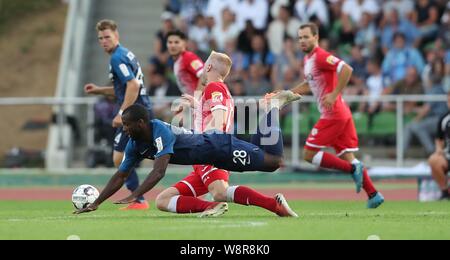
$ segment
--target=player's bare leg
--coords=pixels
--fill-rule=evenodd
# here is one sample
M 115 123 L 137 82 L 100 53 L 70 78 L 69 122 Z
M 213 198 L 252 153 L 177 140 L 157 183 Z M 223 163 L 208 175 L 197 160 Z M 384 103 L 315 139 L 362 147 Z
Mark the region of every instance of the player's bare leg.
M 437 154 L 433 154 L 429 159 L 429 164 L 432 170 L 432 175 L 439 187 L 442 192 L 442 196 L 441 199 L 448 199 L 450 198 L 449 194 L 448 179 L 447 174 L 449 167 L 448 162 L 444 156 L 442 155 Z
M 142 197 L 139 201 L 131 204 L 126 207 L 120 208 L 120 210 L 145 210 L 149 209 L 149 205 L 147 201 Z M 136 171 L 134 170 L 132 174 L 130 174 L 130 176 L 125 183 L 128 189 L 132 192 L 139 186 L 139 182 Z M 114 151 L 113 155 L 113 159 L 115 167 L 119 168 L 123 160 L 124 154 L 123 152 Z

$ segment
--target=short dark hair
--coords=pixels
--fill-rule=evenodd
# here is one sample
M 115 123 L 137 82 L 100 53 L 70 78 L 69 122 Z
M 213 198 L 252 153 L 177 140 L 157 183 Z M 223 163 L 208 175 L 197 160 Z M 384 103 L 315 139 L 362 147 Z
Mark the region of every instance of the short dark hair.
M 140 120 L 142 120 L 146 123 L 150 122 L 149 121 L 149 114 L 148 110 L 144 106 L 137 104 L 136 104 L 129 107 L 124 111 L 122 116 L 127 118 L 134 122 L 136 122 Z
M 177 36 L 183 40 L 187 40 L 188 39 L 186 34 L 183 32 L 179 30 L 174 30 L 176 31 L 172 31 L 167 34 L 167 39 L 172 36 Z
M 314 36 L 318 35 L 319 33 L 319 29 L 317 25 L 313 23 L 305 23 L 300 26 L 300 30 L 307 29 L 305 28 L 310 28 L 311 31 Z

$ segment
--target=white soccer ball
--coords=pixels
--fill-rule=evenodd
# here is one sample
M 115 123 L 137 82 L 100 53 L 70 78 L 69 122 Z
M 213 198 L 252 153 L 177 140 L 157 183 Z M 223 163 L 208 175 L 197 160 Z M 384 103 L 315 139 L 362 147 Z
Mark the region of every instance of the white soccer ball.
M 99 191 L 94 187 L 90 185 L 81 185 L 74 190 L 72 194 L 72 201 L 75 208 L 79 210 L 82 209 L 86 208 L 88 205 L 93 203 L 99 196 Z

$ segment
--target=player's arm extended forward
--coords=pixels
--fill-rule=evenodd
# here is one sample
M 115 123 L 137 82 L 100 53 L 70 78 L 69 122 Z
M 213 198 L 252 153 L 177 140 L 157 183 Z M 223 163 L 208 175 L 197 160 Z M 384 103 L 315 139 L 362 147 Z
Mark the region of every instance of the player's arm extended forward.
M 114 87 L 110 86 L 98 86 L 92 83 L 90 83 L 85 85 L 85 93 L 90 95 L 94 95 L 113 96 L 113 97 L 115 96 Z
M 149 174 L 145 181 L 127 198 L 115 202 L 115 204 L 126 204 L 134 202 L 138 199 L 137 198 L 143 195 L 155 187 L 159 182 L 165 175 L 168 166 L 171 158 L 171 154 L 167 154 L 155 159 L 153 171 Z
M 311 93 L 311 90 L 309 85 L 307 81 L 304 81 L 290 91 L 294 92 L 292 93 L 298 94 L 303 96 L 307 95 Z
M 129 175 L 129 173 L 125 173 L 119 171 L 114 175 L 112 177 L 106 186 L 102 191 L 96 201 L 84 209 L 79 210 L 73 213 L 78 214 L 86 213 L 97 210 L 100 205 L 109 198 L 113 195 L 122 187 Z

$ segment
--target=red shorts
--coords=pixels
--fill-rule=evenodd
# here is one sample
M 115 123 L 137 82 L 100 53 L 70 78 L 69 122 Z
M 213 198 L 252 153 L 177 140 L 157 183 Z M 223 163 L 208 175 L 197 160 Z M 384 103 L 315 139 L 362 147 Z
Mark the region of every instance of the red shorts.
M 335 149 L 337 155 L 340 156 L 348 152 L 355 152 L 359 150 L 359 143 L 357 134 L 353 119 L 349 118 L 344 120 L 334 120 L 320 119 L 311 132 L 306 142 L 305 149 L 314 151 L 318 151 L 322 149 L 330 147 Z
M 190 173 L 187 177 L 173 186 L 175 188 L 179 191 L 180 195 L 184 196 L 197 197 L 205 195 L 209 192 L 208 187 L 210 184 L 218 180 L 229 181 L 229 172 L 224 170 L 217 169 L 216 167 L 207 165 L 197 165 L 193 167 L 194 171 Z

